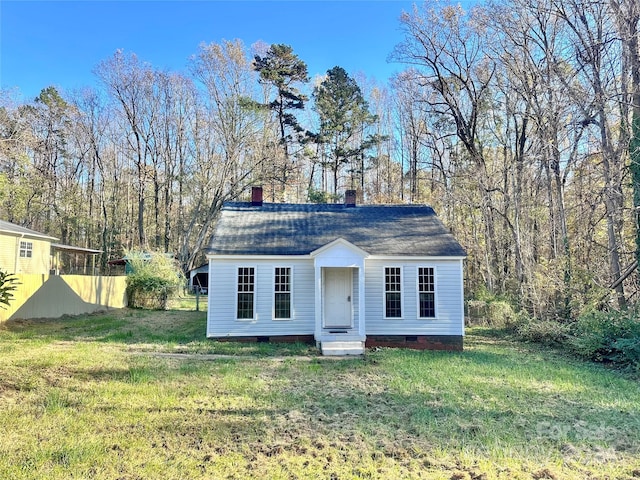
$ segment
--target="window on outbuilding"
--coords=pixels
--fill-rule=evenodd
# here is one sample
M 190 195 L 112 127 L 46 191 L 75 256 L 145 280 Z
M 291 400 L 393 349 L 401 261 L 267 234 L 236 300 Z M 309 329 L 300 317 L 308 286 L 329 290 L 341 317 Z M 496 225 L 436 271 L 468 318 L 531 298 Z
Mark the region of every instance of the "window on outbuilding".
M 418 267 L 418 283 L 419 305 L 419 318 L 435 318 L 435 271 L 433 267 Z
M 401 267 L 385 267 L 385 318 L 402 318 L 402 308 Z
M 276 267 L 274 275 L 274 319 L 291 319 L 291 267 Z
M 19 256 L 23 258 L 32 258 L 33 248 L 33 243 L 31 242 L 24 241 L 20 241 L 20 247 Z
M 237 319 L 254 319 L 254 307 L 255 303 L 254 299 L 255 291 L 255 267 L 239 267 L 238 270 L 237 295 Z

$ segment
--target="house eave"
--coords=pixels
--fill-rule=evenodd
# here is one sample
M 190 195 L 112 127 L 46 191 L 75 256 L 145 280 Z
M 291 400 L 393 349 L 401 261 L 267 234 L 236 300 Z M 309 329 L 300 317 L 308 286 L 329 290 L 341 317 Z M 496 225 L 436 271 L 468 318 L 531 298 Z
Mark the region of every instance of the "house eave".
M 10 235 L 16 237 L 48 241 L 52 242 L 58 240 L 58 238 L 46 235 L 33 232 L 22 232 L 9 229 L 0 229 L 0 234 Z
M 208 253 L 205 257 L 209 260 L 262 260 L 266 259 L 273 260 L 288 260 L 309 259 L 312 257 L 308 254 L 302 255 L 279 255 L 257 254 L 216 254 Z
M 311 259 L 315 256 L 311 254 L 299 255 L 279 255 L 257 254 L 214 254 L 210 253 L 205 255 L 208 260 L 263 260 L 267 259 L 272 260 L 290 260 Z M 467 256 L 441 256 L 419 255 L 369 255 L 365 257 L 368 260 L 410 261 L 420 260 L 437 261 L 456 261 L 465 260 Z
M 403 261 L 420 260 L 443 261 L 455 261 L 464 260 L 468 257 L 464 256 L 451 256 L 441 255 L 437 256 L 427 255 L 371 255 L 367 258 L 370 260 L 384 260 Z
M 62 251 L 70 253 L 79 253 L 83 254 L 92 255 L 103 253 L 103 251 L 101 250 L 75 246 L 62 244 L 52 243 L 51 245 L 52 249 L 58 251 Z

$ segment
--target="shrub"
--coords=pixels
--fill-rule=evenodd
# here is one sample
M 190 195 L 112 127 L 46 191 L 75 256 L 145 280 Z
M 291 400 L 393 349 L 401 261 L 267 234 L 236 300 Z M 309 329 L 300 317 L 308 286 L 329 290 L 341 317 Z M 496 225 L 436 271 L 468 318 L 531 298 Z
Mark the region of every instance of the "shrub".
M 540 319 L 523 315 L 522 314 L 514 326 L 514 332 L 519 338 L 526 341 L 539 343 L 554 346 L 558 346 L 567 341 L 570 327 L 565 323 L 561 323 L 557 321 L 545 319 Z
M 467 303 L 469 323 L 475 325 L 489 326 L 493 327 L 502 328 L 512 326 L 516 321 L 519 316 L 509 302 L 502 300 L 498 300 L 489 302 L 481 300 L 469 300 Z
M 473 299 L 467 301 L 467 313 L 470 324 L 495 327 L 499 328 L 510 327 L 517 321 L 519 314 L 508 299 L 490 293 L 485 289 L 478 290 Z
M 640 335 L 637 334 L 630 338 L 621 338 L 616 340 L 615 347 L 621 352 L 621 358 L 619 362 L 623 365 L 628 365 L 636 370 L 640 370 Z
M 127 277 L 127 295 L 129 306 L 136 308 L 166 309 L 167 301 L 184 283 L 184 277 L 181 271 L 173 259 L 168 257 L 164 254 L 156 253 L 129 252 L 127 256 L 131 272 Z
M 571 328 L 571 337 L 568 343 L 571 349 L 580 356 L 599 362 L 611 362 L 620 366 L 640 368 L 640 324 L 638 320 L 639 310 L 632 310 L 607 312 L 593 311 L 581 315 Z
M 636 309 L 619 312 L 615 311 L 610 312 L 592 311 L 582 314 L 575 322 L 570 323 L 549 319 L 540 319 L 529 317 L 521 312 L 518 320 L 513 327 L 514 334 L 522 340 L 544 344 L 565 349 L 573 354 L 592 361 L 610 363 L 618 367 L 640 369 L 640 311 Z
M 0 271 L 0 308 L 6 309 L 9 305 L 13 297 L 13 293 L 17 288 L 18 282 L 17 277 L 7 272 Z

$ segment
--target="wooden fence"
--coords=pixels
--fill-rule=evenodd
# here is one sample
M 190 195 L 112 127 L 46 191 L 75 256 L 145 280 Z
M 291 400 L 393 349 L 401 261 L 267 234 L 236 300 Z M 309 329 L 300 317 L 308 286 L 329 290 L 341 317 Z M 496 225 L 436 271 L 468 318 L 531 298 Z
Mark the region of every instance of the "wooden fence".
M 16 274 L 19 284 L 7 309 L 0 308 L 0 322 L 11 319 L 52 318 L 56 318 L 66 315 L 76 315 L 95 312 L 115 308 L 122 308 L 127 306 L 125 276 L 94 276 L 74 275 Z

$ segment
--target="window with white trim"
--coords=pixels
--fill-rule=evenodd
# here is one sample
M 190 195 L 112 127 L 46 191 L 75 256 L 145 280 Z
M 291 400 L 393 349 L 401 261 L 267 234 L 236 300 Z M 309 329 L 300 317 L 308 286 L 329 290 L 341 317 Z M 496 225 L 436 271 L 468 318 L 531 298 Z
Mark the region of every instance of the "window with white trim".
M 274 319 L 291 319 L 291 267 L 275 267 L 274 276 Z
M 385 273 L 385 301 L 385 318 L 402 318 L 402 271 L 401 267 L 385 267 L 384 271 Z
M 419 318 L 436 318 L 435 307 L 435 269 L 432 267 L 418 267 L 418 300 Z
M 19 256 L 23 258 L 32 258 L 33 248 L 33 244 L 32 242 L 24 241 L 20 241 L 20 243 Z
M 237 300 L 236 319 L 254 319 L 254 309 L 255 301 L 254 297 L 255 293 L 255 267 L 238 267 L 237 294 Z

